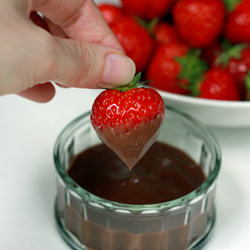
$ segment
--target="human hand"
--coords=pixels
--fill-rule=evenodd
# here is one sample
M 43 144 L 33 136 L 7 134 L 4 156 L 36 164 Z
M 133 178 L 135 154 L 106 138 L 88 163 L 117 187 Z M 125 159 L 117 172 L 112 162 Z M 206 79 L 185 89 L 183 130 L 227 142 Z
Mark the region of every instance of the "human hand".
M 76 0 L 72 1 L 58 0 L 0 0 L 0 28 L 1 32 L 0 45 L 0 95 L 15 93 L 35 101 L 44 102 L 51 100 L 55 93 L 54 86 L 49 82 L 55 82 L 64 86 L 82 88 L 94 88 L 98 85 L 106 88 L 124 85 L 130 82 L 135 73 L 135 67 L 133 61 L 126 57 L 122 47 L 110 29 L 95 3 L 91 0 Z M 45 20 L 51 33 L 35 25 L 29 18 L 31 11 L 37 11 L 43 14 Z M 34 20 L 38 17 L 33 16 Z

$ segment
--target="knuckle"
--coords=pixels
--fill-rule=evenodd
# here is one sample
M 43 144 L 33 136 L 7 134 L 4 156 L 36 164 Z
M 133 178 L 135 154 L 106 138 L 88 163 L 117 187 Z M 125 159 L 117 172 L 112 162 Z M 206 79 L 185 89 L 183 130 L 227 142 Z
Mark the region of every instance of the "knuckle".
M 85 88 L 87 84 L 87 83 L 91 77 L 91 75 L 94 73 L 90 70 L 91 68 L 91 63 L 96 60 L 93 57 L 95 56 L 91 54 L 90 49 L 87 44 L 88 43 L 84 43 L 78 44 L 80 43 L 74 43 L 75 49 L 77 54 L 76 59 L 76 61 L 75 74 L 72 74 L 72 81 L 68 84 L 73 85 L 75 86 L 73 87 L 84 87 L 82 86 L 83 84 Z

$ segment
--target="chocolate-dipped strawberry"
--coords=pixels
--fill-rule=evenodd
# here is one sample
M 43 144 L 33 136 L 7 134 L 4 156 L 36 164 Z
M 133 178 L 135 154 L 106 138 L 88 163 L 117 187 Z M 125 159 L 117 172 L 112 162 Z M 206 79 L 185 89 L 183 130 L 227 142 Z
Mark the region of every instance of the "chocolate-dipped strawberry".
M 95 100 L 92 108 L 91 119 L 92 125 L 100 139 L 116 153 L 126 164 L 131 169 L 140 160 L 157 138 L 160 132 L 162 123 L 164 119 L 164 103 L 162 98 L 156 90 L 149 88 L 139 87 L 138 82 L 141 74 L 139 73 L 128 86 L 103 91 Z

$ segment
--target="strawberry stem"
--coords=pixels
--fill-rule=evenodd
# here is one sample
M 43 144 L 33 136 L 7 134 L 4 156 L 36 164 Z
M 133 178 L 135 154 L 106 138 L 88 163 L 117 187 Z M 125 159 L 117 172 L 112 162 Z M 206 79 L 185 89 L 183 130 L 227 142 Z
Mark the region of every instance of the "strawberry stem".
M 178 77 L 180 79 L 187 79 L 191 86 L 197 82 L 197 80 L 200 80 L 202 74 L 208 69 L 208 65 L 205 60 L 201 60 L 200 58 L 201 50 L 199 49 L 190 49 L 188 53 L 185 57 L 176 57 L 175 60 L 180 63 L 180 64 L 182 68 L 180 73 Z
M 159 22 L 159 18 L 156 17 L 154 18 L 149 22 L 148 22 L 145 20 L 141 18 L 137 17 L 136 18 L 137 22 L 147 30 L 152 37 L 156 36 L 155 35 L 153 31 L 152 30 L 157 23 Z
M 181 64 L 181 71 L 178 77 L 180 79 L 186 79 L 189 83 L 187 87 L 190 91 L 190 95 L 194 96 L 198 96 L 200 91 L 199 88 L 200 82 L 202 81 L 203 77 L 203 73 L 208 69 L 208 65 L 206 61 L 201 59 L 200 60 L 201 50 L 199 49 L 190 49 L 188 53 L 185 57 L 178 57 L 174 59 Z
M 223 0 L 224 3 L 228 12 L 230 12 L 234 10 L 235 10 L 237 4 L 238 4 L 242 1 L 240 0 Z
M 155 25 L 159 22 L 159 18 L 156 17 L 154 18 L 148 23 L 147 27 L 150 32 L 151 32 Z
M 244 43 L 235 45 L 233 46 L 229 41 L 225 39 L 222 43 L 222 47 L 223 51 L 217 53 L 217 58 L 215 62 L 216 67 L 217 66 L 221 64 L 224 68 L 228 65 L 228 63 L 231 58 L 240 59 L 242 50 L 246 48 L 248 45 Z
M 117 88 L 104 88 L 97 85 L 96 86 L 101 89 L 112 90 L 117 90 L 121 92 L 125 92 L 131 89 L 136 88 L 148 82 L 152 82 L 150 81 L 139 82 L 139 81 L 141 77 L 141 72 L 139 72 L 132 80 L 128 85 L 119 87 Z

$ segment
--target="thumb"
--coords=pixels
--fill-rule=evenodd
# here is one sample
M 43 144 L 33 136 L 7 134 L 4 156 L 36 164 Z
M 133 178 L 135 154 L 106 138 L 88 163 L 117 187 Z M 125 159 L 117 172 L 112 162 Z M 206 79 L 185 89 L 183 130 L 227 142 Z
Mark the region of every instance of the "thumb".
M 109 88 L 124 85 L 130 82 L 133 78 L 135 74 L 135 63 L 121 51 L 109 46 L 98 43 L 83 42 L 74 40 L 55 37 L 55 41 L 53 50 L 54 54 L 53 59 L 53 70 L 51 71 L 50 79 L 45 79 L 45 81 L 53 81 L 70 87 L 89 88 L 96 88 L 96 85 L 106 88 Z M 44 60 L 45 63 L 48 60 Z

